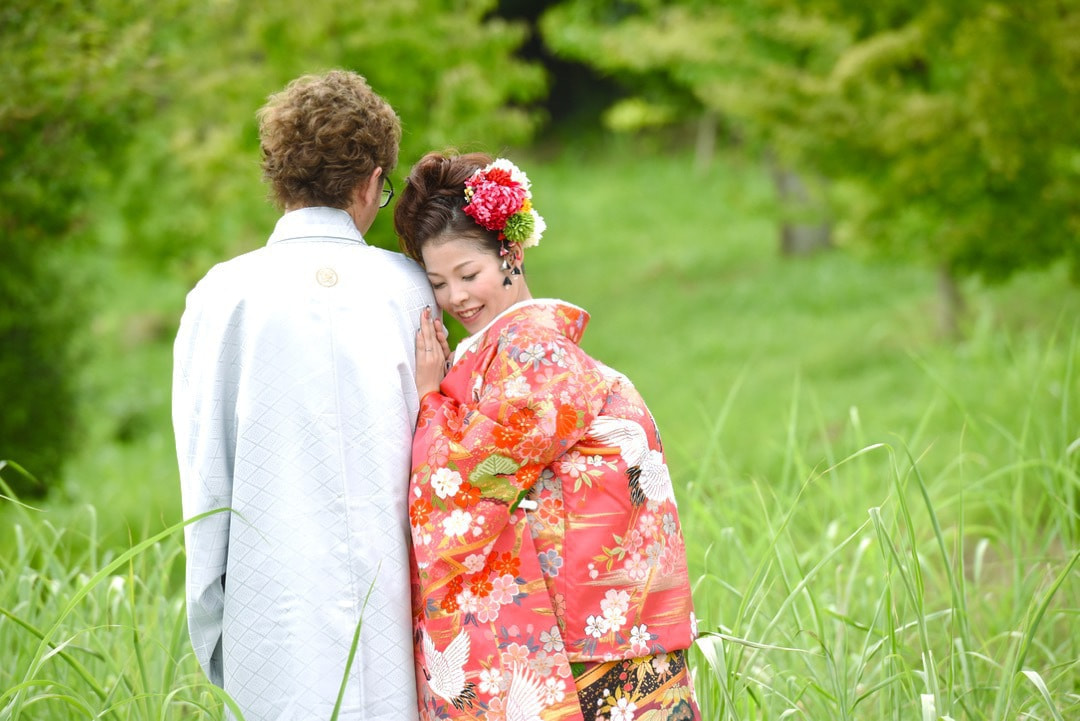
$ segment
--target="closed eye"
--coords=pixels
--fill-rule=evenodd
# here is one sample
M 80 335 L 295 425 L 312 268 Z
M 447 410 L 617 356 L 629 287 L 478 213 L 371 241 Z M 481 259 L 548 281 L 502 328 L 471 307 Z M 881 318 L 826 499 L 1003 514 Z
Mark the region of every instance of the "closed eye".
M 465 276 L 461 278 L 466 281 L 470 281 L 476 278 L 478 274 L 479 273 L 473 273 L 473 274 Z

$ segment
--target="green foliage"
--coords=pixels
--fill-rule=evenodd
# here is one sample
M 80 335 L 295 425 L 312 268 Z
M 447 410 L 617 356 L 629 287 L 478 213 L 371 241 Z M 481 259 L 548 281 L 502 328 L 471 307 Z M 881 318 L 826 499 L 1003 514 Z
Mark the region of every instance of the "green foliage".
M 590 353 L 628 375 L 646 398 L 661 428 L 684 523 L 699 626 L 707 634 L 692 654 L 705 719 L 831 719 L 926 718 L 1049 719 L 1077 716 L 1076 660 L 1080 655 L 1080 576 L 1072 562 L 1080 537 L 1080 385 L 1078 381 L 1080 294 L 1060 273 L 1025 273 L 998 287 L 971 287 L 977 329 L 961 344 L 940 343 L 920 323 L 934 296 L 933 275 L 918 267 L 868 262 L 838 252 L 786 262 L 772 252 L 769 182 L 759 165 L 727 157 L 715 173 L 694 180 L 686 153 L 649 156 L 632 144 L 573 148 L 544 162 L 519 156 L 550 229 L 526 266 L 533 295 L 563 297 L 593 314 L 583 341 Z M 114 404 L 144 402 L 149 432 L 128 444 L 99 431 L 69 471 L 65 491 L 26 511 L 0 498 L 0 609 L 0 638 L 0 696 L 24 681 L 22 720 L 82 718 L 65 703 L 76 698 L 95 714 L 114 707 L 119 718 L 221 718 L 222 701 L 202 677 L 183 631 L 180 534 L 174 531 L 90 583 L 126 549 L 180 521 L 180 506 L 169 420 L 170 337 L 131 345 L 123 320 L 149 308 L 175 318 L 182 308 L 184 288 L 142 267 L 106 279 L 118 295 L 96 320 L 109 354 L 92 363 L 102 389 L 94 422 L 108 426 Z
M 1042 408 L 1014 403 L 1015 417 L 999 419 L 966 416 L 973 426 L 990 433 L 956 449 L 944 469 L 927 475 L 906 447 L 927 429 L 882 442 L 852 414 L 850 429 L 841 434 L 807 419 L 798 387 L 790 397 L 790 412 L 765 441 L 780 449 L 780 472 L 736 476 L 730 462 L 743 449 L 726 405 L 716 412 L 711 439 L 697 447 L 696 466 L 677 488 L 694 578 L 696 615 L 703 635 L 690 653 L 703 718 L 723 721 L 752 718 L 858 719 L 871 718 L 1063 719 L 1080 712 L 1074 684 L 1080 640 L 1074 621 L 1080 607 L 1077 501 L 1080 496 L 1080 466 L 1057 423 L 1047 423 Z M 0 719 L 47 721 L 71 718 L 75 707 L 86 718 L 127 719 L 221 718 L 228 697 L 207 683 L 191 654 L 184 626 L 180 526 L 173 526 L 119 553 L 101 540 L 94 506 L 80 506 L 62 530 L 45 513 L 4 502 L 14 540 L 0 557 L 0 655 Z M 1034 391 L 1075 384 L 1075 368 L 1034 356 L 1022 364 Z M 1065 396 L 1057 409 L 1062 427 L 1075 428 L 1075 405 Z M 981 465 L 986 439 L 1002 465 Z M 80 551 L 70 552 L 70 533 L 88 540 Z M 825 436 L 824 454 L 805 438 Z M 927 375 L 946 370 L 929 364 Z
M 124 251 L 167 264 L 180 261 L 194 280 L 213 262 L 263 243 L 278 212 L 270 206 L 260 178 L 255 110 L 295 77 L 339 67 L 358 71 L 399 112 L 404 128 L 398 178 L 426 151 L 455 144 L 492 148 L 528 140 L 541 118 L 527 105 L 544 93 L 545 78 L 541 67 L 516 60 L 513 54 L 524 39 L 525 28 L 490 17 L 492 0 L 413 0 L 389 3 L 358 3 L 346 0 L 312 3 L 295 0 L 271 4 L 240 0 L 218 3 L 186 3 L 170 28 L 173 42 L 160 79 L 160 103 L 155 121 L 138 126 L 117 187 L 105 199 L 115 202 L 115 221 L 108 225 L 108 239 Z M 377 243 L 396 247 L 387 213 L 370 233 Z
M 55 293 L 64 279 L 63 270 L 52 267 L 34 246 L 26 247 L 32 233 L 11 231 L 0 238 L 0 253 L 5 258 L 0 265 L 0 365 L 0 445 L 0 454 L 20 459 L 32 468 L 45 483 L 56 478 L 66 454 L 74 446 L 73 417 L 75 357 L 69 341 L 77 323 L 70 297 Z M 17 484 L 18 493 L 27 496 L 41 495 L 47 486 L 24 477 Z
M 658 3 L 651 0 L 569 0 L 549 13 L 543 22 L 544 36 L 556 51 L 613 72 L 665 77 L 670 84 L 690 91 L 702 107 L 717 111 L 745 136 L 772 147 L 782 161 L 831 180 L 841 241 L 893 255 L 922 258 L 955 271 L 1000 280 L 1023 268 L 1043 267 L 1061 259 L 1080 271 L 1080 214 L 1073 199 L 1080 193 L 1080 127 L 1074 121 L 1080 108 L 1080 4 L 1041 0 L 1029 3 L 961 2 L 924 4 L 799 0 Z
M 715 450 L 701 462 L 699 479 L 687 489 L 683 522 L 713 539 L 702 561 L 707 569 L 695 590 L 699 614 L 720 628 L 697 644 L 701 659 L 712 671 L 699 686 L 706 718 L 838 718 L 965 718 L 970 719 L 1069 718 L 1080 709 L 1074 689 L 1078 636 L 1072 619 L 1080 608 L 1080 577 L 1074 571 L 1078 561 L 1080 468 L 1070 430 L 1076 428 L 1076 394 L 1061 389 L 1076 388 L 1076 331 L 1065 343 L 1064 364 L 1035 345 L 1021 343 L 1028 399 L 1012 403 L 1012 413 L 986 417 L 956 397 L 971 432 L 942 452 L 933 407 L 925 410 L 925 427 L 912 434 L 877 435 L 864 426 L 855 407 L 844 433 L 820 420 L 824 459 L 800 443 L 814 412 L 804 413 L 798 387 L 790 407 L 782 473 L 758 480 L 732 481 L 727 458 L 736 423 L 728 402 L 718 419 Z M 962 371 L 933 363 L 923 367 L 928 376 L 962 376 Z M 926 473 L 925 460 L 942 454 L 948 459 L 941 469 Z M 713 478 L 725 479 L 722 505 Z
M 114 154 L 122 150 L 131 125 L 151 111 L 142 92 L 148 72 L 143 63 L 150 33 L 125 2 L 68 3 L 14 1 L 0 9 L 0 163 L 0 356 L 0 455 L 19 459 L 47 483 L 55 481 L 63 459 L 75 441 L 75 331 L 87 321 L 85 275 L 65 254 L 89 235 L 88 225 L 94 220 L 87 200 L 104 185 Z M 43 486 L 20 481 L 20 493 L 42 493 Z
M 0 670 L 0 717 L 6 720 L 83 718 L 160 720 L 190 717 L 193 711 L 219 718 L 223 694 L 204 679 L 190 650 L 181 585 L 176 582 L 184 574 L 180 523 L 118 554 L 98 542 L 96 509 L 84 507 L 72 529 L 57 528 L 34 509 L 18 507 L 13 529 L 14 540 L 0 557 L 0 644 L 6 659 Z M 63 537 L 70 532 L 85 534 L 89 540 L 84 550 L 72 554 Z M 10 491 L 1 481 L 0 490 Z
M 252 0 L 163 0 L 151 3 L 104 0 L 76 2 L 14 0 L 0 10 L 0 259 L 0 455 L 17 459 L 50 484 L 78 438 L 79 344 L 86 345 L 92 275 L 117 260 L 181 272 L 188 287 L 213 263 L 263 243 L 277 217 L 260 178 L 255 113 L 268 96 L 299 75 L 343 67 L 359 70 L 399 111 L 405 127 L 401 158 L 406 168 L 428 149 L 455 143 L 491 148 L 528 140 L 542 118 L 528 105 L 546 90 L 543 69 L 513 58 L 526 30 L 491 17 L 494 0 L 418 0 L 361 4 L 353 1 L 259 3 Z M 395 246 L 388 212 L 371 234 L 385 246 Z M 19 487 L 23 495 L 42 488 Z

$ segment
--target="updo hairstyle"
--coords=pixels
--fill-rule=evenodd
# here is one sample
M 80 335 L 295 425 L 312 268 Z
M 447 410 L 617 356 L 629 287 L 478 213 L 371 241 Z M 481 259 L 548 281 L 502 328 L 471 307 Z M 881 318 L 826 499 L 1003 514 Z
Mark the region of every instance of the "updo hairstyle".
M 285 209 L 318 206 L 348 208 L 353 190 L 380 166 L 386 175 L 396 166 L 401 134 L 399 118 L 389 104 L 374 92 L 363 77 L 351 71 L 334 70 L 322 75 L 306 75 L 292 81 L 284 90 L 272 95 L 258 113 L 263 175 L 276 202 Z
M 477 170 L 485 167 L 493 161 L 492 157 L 483 153 L 471 153 L 459 155 L 433 152 L 427 154 L 413 166 L 394 210 L 394 225 L 404 254 L 422 264 L 422 248 L 430 242 L 439 242 L 444 236 L 471 240 L 481 249 L 498 255 L 501 247 L 497 231 L 486 230 L 462 210 L 466 204 L 465 183 Z

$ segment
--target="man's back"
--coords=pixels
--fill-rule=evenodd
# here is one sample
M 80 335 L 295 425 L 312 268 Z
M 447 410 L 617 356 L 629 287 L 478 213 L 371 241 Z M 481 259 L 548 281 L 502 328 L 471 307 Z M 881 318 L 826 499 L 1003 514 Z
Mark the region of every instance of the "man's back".
M 401 719 L 402 709 L 414 709 L 409 605 L 406 492 L 411 438 L 418 405 L 413 377 L 415 323 L 422 308 L 433 303 L 426 277 L 416 265 L 397 254 L 366 246 L 344 212 L 312 207 L 284 215 L 268 246 L 215 267 L 192 291 L 177 340 L 174 414 L 186 518 L 223 506 L 233 510 L 208 517 L 188 528 L 189 619 L 195 651 L 211 676 L 236 698 L 248 719 L 328 719 L 340 686 L 353 634 L 362 615 L 363 629 L 339 718 Z

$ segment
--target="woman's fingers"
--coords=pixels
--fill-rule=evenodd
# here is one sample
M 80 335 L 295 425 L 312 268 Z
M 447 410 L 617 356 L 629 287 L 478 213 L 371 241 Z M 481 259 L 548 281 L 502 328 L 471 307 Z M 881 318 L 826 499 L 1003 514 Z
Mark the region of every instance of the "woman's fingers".
M 436 317 L 435 321 L 434 321 L 437 338 L 444 357 L 449 360 L 452 357 L 450 348 L 448 342 L 448 334 L 440 318 Z
M 423 361 L 423 355 L 428 344 L 428 342 L 425 336 L 425 330 L 427 310 L 426 307 L 421 313 L 419 322 L 419 326 L 416 337 L 416 341 L 417 361 Z
M 420 323 L 416 338 L 416 381 L 418 391 L 423 395 L 428 392 L 437 390 L 446 370 L 443 353 L 432 318 L 430 309 L 426 308 L 421 312 Z
M 416 342 L 416 354 L 418 366 L 429 363 L 434 360 L 433 355 L 436 349 L 438 343 L 430 318 L 430 311 L 426 308 L 421 312 L 420 322 L 420 326 L 417 333 Z
M 420 336 L 423 346 L 417 349 L 425 353 L 434 353 L 437 342 L 429 308 L 426 308 L 422 311 L 420 323 Z

